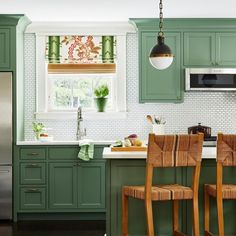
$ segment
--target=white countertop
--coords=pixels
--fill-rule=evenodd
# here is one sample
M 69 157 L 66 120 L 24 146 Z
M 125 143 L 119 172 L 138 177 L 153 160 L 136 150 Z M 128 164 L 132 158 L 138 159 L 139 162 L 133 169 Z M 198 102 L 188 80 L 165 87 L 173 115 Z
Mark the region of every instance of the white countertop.
M 147 152 L 145 151 L 139 151 L 121 152 L 117 152 L 111 151 L 111 148 L 107 147 L 105 147 L 103 151 L 103 158 L 106 159 L 146 159 L 147 155 Z M 216 159 L 216 147 L 203 147 L 202 159 Z
M 78 145 L 79 143 L 80 142 L 75 140 L 67 141 L 60 141 L 54 140 L 56 141 L 17 141 L 16 145 Z M 106 140 L 94 140 L 94 144 L 97 145 L 111 145 L 109 144 L 114 143 L 114 141 Z

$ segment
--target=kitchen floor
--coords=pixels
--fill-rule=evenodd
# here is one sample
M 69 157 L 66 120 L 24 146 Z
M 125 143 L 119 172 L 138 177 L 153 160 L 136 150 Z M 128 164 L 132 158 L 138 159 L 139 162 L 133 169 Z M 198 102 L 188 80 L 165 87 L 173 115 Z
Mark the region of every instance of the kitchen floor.
M 15 223 L 4 221 L 0 221 L 0 235 L 3 236 L 104 236 L 105 232 L 105 221 L 23 221 Z

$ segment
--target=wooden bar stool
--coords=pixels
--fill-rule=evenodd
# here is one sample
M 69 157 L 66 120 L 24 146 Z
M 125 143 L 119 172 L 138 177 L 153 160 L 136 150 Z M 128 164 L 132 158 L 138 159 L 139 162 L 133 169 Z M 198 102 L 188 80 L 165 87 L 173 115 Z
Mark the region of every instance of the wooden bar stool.
M 185 235 L 179 231 L 179 220 L 178 216 L 179 200 L 193 200 L 193 231 L 195 236 L 199 236 L 199 223 L 198 200 L 198 192 L 200 171 L 203 139 L 203 134 L 193 135 L 160 135 L 150 134 L 149 137 L 146 167 L 146 177 L 145 186 L 123 186 L 122 191 L 122 236 L 128 236 L 128 201 L 129 197 L 140 199 L 145 201 L 147 228 L 147 236 L 154 236 L 153 214 L 152 209 L 152 201 L 162 201 L 173 200 L 173 235 Z M 153 170 L 154 167 L 176 167 L 178 166 L 185 167 L 190 166 L 194 166 L 194 173 L 191 187 L 182 186 L 177 184 L 164 185 L 156 186 L 152 186 Z
M 230 135 L 219 133 L 217 139 L 217 154 L 216 185 L 209 184 L 205 184 L 205 199 L 204 222 L 205 236 L 214 235 L 210 231 L 210 223 L 209 225 L 210 219 L 210 196 L 216 199 L 217 208 L 218 226 L 218 235 L 224 236 L 224 228 L 223 205 L 223 200 L 232 199 L 236 199 L 236 185 L 222 184 L 223 168 L 225 166 L 236 166 L 236 135 Z

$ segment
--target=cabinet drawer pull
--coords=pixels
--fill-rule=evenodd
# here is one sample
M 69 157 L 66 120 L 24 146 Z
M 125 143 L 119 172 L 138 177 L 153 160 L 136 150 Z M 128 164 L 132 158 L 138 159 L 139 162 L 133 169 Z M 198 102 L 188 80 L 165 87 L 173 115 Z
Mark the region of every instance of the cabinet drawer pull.
M 80 163 L 76 163 L 72 166 L 80 166 Z
M 36 188 L 35 189 L 33 188 L 31 189 L 25 190 L 26 194 L 28 191 L 28 193 L 33 192 L 40 192 L 40 190 Z
M 39 153 L 33 152 L 31 153 L 26 154 L 30 156 L 35 156 L 39 155 Z
M 27 167 L 39 167 L 39 164 L 29 164 L 27 165 L 25 166 Z

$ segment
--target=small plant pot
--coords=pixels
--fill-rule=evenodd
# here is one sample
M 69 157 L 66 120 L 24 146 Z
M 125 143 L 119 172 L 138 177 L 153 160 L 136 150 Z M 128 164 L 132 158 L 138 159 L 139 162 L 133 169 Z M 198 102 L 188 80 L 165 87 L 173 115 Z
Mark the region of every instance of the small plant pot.
M 107 102 L 108 98 L 94 98 L 94 99 L 97 109 L 98 112 L 104 112 L 105 110 L 105 109 Z

